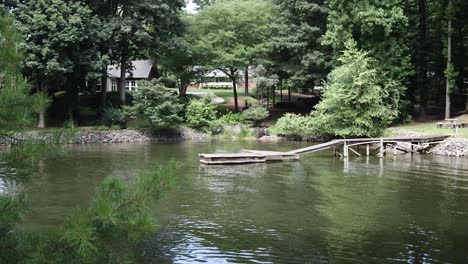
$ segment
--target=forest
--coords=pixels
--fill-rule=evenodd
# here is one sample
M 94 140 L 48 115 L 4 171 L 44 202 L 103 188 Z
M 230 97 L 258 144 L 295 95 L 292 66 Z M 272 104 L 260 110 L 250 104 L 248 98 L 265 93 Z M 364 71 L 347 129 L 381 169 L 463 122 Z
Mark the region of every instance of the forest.
M 85 124 L 87 115 L 99 117 L 110 107 L 128 104 L 131 96 L 125 88 L 126 74 L 132 70 L 132 60 L 153 59 L 157 70 L 155 78 L 168 88 L 178 88 L 179 96 L 185 96 L 188 86 L 210 70 L 216 69 L 221 71 L 233 82 L 234 112 L 239 110 L 237 82 L 242 74 L 249 79 L 249 68 L 259 69 L 253 77 L 259 85 L 254 98 L 267 94 L 274 95 L 281 91 L 305 92 L 319 88 L 328 88 L 343 85 L 342 89 L 325 89 L 322 99 L 358 90 L 355 85 L 363 84 L 363 89 L 355 95 L 361 99 L 362 107 L 354 105 L 348 109 L 350 115 L 359 107 L 369 113 L 376 104 L 384 107 L 379 112 L 382 117 L 370 122 L 382 122 L 386 125 L 437 116 L 446 118 L 468 109 L 467 91 L 468 19 L 464 12 L 468 6 L 464 0 L 386 0 L 382 1 L 362 0 L 345 1 L 333 0 L 197 0 L 196 10 L 187 11 L 183 0 L 104 1 L 84 0 L 77 1 L 57 0 L 1 0 L 2 14 L 15 19 L 15 28 L 23 36 L 21 42 L 22 56 L 20 68 L 33 94 L 40 94 L 47 107 L 38 112 L 38 127 L 55 126 L 70 120 Z M 105 80 L 109 65 L 118 65 L 120 72 L 117 92 L 108 92 Z M 366 68 L 342 65 L 357 59 L 352 54 L 364 57 Z M 368 99 L 360 93 L 369 94 Z M 377 89 L 366 89 L 372 85 Z M 247 85 L 245 95 L 249 94 Z

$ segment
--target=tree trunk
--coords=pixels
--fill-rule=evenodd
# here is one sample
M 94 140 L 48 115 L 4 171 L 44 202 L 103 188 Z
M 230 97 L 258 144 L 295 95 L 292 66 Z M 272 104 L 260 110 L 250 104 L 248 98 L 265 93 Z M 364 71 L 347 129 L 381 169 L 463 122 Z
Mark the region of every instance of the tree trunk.
M 239 112 L 238 101 L 237 88 L 236 79 L 235 77 L 231 77 L 233 85 L 234 102 L 234 110 L 235 112 Z
M 289 85 L 288 86 L 288 103 L 291 103 L 291 89 Z
M 37 127 L 41 129 L 44 129 L 45 127 L 45 111 L 43 110 L 42 109 L 39 113 L 39 118 L 38 125 Z
M 452 25 L 452 21 L 451 14 L 448 14 L 448 32 L 447 53 L 447 73 L 451 67 L 451 51 L 452 47 L 451 42 L 452 41 L 451 37 Z M 446 78 L 446 100 L 445 115 L 445 119 L 449 119 L 450 117 L 450 106 L 451 102 L 450 97 L 451 91 L 449 75 L 447 74 Z M 452 3 L 452 1 L 450 0 L 447 9 L 450 10 Z
M 179 96 L 184 97 L 186 96 L 187 90 L 189 84 L 187 83 L 185 83 L 181 80 L 180 79 L 179 86 Z
M 467 93 L 467 97 L 466 104 L 465 111 L 468 111 L 468 95 Z
M 417 61 L 418 65 L 417 80 L 417 84 L 419 92 L 420 98 L 420 112 L 422 116 L 426 115 L 427 110 L 428 96 L 429 95 L 427 87 L 427 54 L 426 56 L 427 48 L 427 0 L 418 0 L 419 24 L 419 47 Z
M 276 88 L 274 85 L 271 87 L 272 93 L 272 104 L 273 108 L 274 108 L 276 101 L 276 94 L 275 89 L 276 91 L 275 87 Z
M 247 65 L 244 70 L 244 94 L 246 97 L 249 96 L 249 78 L 248 65 Z M 248 103 L 246 100 L 245 102 L 245 106 L 247 109 L 248 105 Z
M 283 102 L 283 81 L 281 78 L 279 82 L 280 86 L 280 98 L 282 104 Z
M 44 129 L 45 127 L 45 110 L 41 110 L 39 113 L 39 118 L 37 127 L 41 129 Z M 43 80 L 41 80 L 40 83 L 40 92 L 45 93 L 45 85 Z
M 270 105 L 270 89 L 267 88 L 266 90 L 267 92 L 266 99 L 267 97 L 267 109 L 269 109 Z
M 247 65 L 244 71 L 244 75 L 245 79 L 244 83 L 245 87 L 245 91 L 244 95 L 247 96 L 249 96 L 249 76 L 248 67 Z
M 122 105 L 125 105 L 126 103 L 126 91 L 125 87 L 126 81 L 126 67 L 127 61 L 124 55 L 122 55 L 120 66 L 120 78 L 118 84 L 118 88 L 120 95 L 120 100 Z
M 107 66 L 105 67 L 106 69 L 105 73 L 101 78 L 101 105 L 100 109 L 101 115 L 106 107 L 107 97 Z

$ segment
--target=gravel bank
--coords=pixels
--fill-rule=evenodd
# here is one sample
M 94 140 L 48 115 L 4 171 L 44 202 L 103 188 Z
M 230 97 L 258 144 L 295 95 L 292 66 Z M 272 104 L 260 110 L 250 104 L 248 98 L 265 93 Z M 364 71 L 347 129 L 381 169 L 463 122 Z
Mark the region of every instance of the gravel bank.
M 446 140 L 442 143 L 436 146 L 428 152 L 437 155 L 451 156 L 462 157 L 468 157 L 468 139 L 452 138 Z
M 161 131 L 149 129 L 141 129 L 137 130 L 127 129 L 119 130 L 99 131 L 55 132 L 33 133 L 22 133 L 14 135 L 13 137 L 20 140 L 43 140 L 55 143 L 82 144 L 107 143 L 147 142 L 165 142 L 189 140 L 202 141 L 209 139 L 209 134 L 199 132 L 189 128 L 180 128 L 180 129 L 169 131 Z M 12 138 L 0 137 L 0 145 L 9 145 L 15 142 L 16 140 Z

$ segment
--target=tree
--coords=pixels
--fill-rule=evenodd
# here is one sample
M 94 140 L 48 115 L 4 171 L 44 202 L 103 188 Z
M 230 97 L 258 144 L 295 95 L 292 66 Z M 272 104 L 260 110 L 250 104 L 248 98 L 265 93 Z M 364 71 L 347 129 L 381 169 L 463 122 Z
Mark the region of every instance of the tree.
M 80 75 L 84 67 L 94 64 L 93 52 L 89 52 L 89 43 L 93 43 L 92 25 L 95 21 L 91 14 L 91 10 L 78 2 L 70 2 L 63 0 L 38 0 L 21 3 L 14 11 L 20 23 L 22 31 L 25 37 L 25 49 L 24 72 L 33 82 L 38 92 L 46 93 L 60 91 L 62 86 L 76 88 L 64 88 L 69 96 L 78 97 L 80 85 L 84 88 L 86 75 Z M 43 110 L 40 114 L 38 128 L 45 128 L 45 114 Z M 79 83 L 75 87 L 74 83 Z
M 120 78 L 118 84 L 118 88 L 120 95 L 121 103 L 125 105 L 125 89 L 126 75 L 131 69 L 131 60 L 146 57 L 151 53 L 157 60 L 165 50 L 167 44 L 171 42 L 173 38 L 181 33 L 182 25 L 180 18 L 181 9 L 185 4 L 183 0 L 145 0 L 135 1 L 125 0 L 109 1 L 89 0 L 91 6 L 93 10 L 100 18 L 104 26 L 111 30 L 106 41 L 114 44 L 109 46 L 104 45 L 102 49 L 109 52 L 109 58 L 110 62 L 119 64 Z
M 230 78 L 233 84 L 233 90 L 235 105 L 235 111 L 238 111 L 237 87 L 237 83 L 241 70 L 267 52 L 269 49 L 270 22 L 272 18 L 274 10 L 274 6 L 270 1 L 266 0 L 255 1 L 251 0 L 228 0 L 224 1 L 217 1 L 212 5 L 207 6 L 201 10 L 201 12 L 192 16 L 189 29 L 189 33 L 195 38 L 194 47 L 201 52 L 204 59 L 204 65 L 221 70 Z
M 448 19 L 447 26 L 447 67 L 445 72 L 446 78 L 446 91 L 445 98 L 446 96 L 445 107 L 445 119 L 449 119 L 450 115 L 451 99 L 452 87 L 454 83 L 454 79 L 456 74 L 454 68 L 452 64 L 452 28 L 453 10 L 454 6 L 452 4 L 452 0 L 449 0 L 447 7 L 447 21 Z
M 264 66 L 263 65 L 259 65 L 255 70 L 255 74 L 256 76 L 255 80 L 257 87 L 256 92 L 258 97 L 262 98 L 266 97 L 267 99 L 267 109 L 269 108 L 270 102 L 270 98 L 275 99 L 275 87 L 279 82 L 278 76 L 270 71 Z
M 358 47 L 368 52 L 370 56 L 376 60 L 376 67 L 379 77 L 379 85 L 385 89 L 388 95 L 384 100 L 388 101 L 388 105 L 393 109 L 404 110 L 405 104 L 403 104 L 401 99 L 406 89 L 408 78 L 412 73 L 410 61 L 409 50 L 407 42 L 408 22 L 408 18 L 404 13 L 401 1 L 397 0 L 354 0 L 350 1 L 330 0 L 328 2 L 329 14 L 327 27 L 327 31 L 324 36 L 324 43 L 332 47 L 336 65 L 340 56 L 341 52 L 345 47 L 346 40 L 353 39 L 356 41 Z
M 273 62 L 279 75 L 290 80 L 290 85 L 299 88 L 312 88 L 317 85 L 320 85 L 328 72 L 331 65 L 330 48 L 321 44 L 322 37 L 326 30 L 327 18 L 327 9 L 323 0 L 276 0 L 280 14 L 273 20 L 272 29 L 274 33 L 271 40 L 272 44 L 272 56 Z
M 397 110 L 390 105 L 386 99 L 389 95 L 389 91 L 379 84 L 379 79 L 378 70 L 375 69 L 376 61 L 371 58 L 368 53 L 358 49 L 354 41 L 348 40 L 345 44 L 346 49 L 338 59 L 340 65 L 333 69 L 329 75 L 322 101 L 316 106 L 316 110 L 312 113 L 314 129 L 317 134 L 322 135 L 328 135 L 344 137 L 356 136 L 365 137 L 380 136 L 383 131 L 398 114 Z
M 33 114 L 44 111 L 47 106 L 48 98 L 41 94 L 30 95 L 30 86 L 26 80 L 21 74 L 20 69 L 20 65 L 23 58 L 23 51 L 20 46 L 23 40 L 21 32 L 15 26 L 15 20 L 11 16 L 4 13 L 0 9 L 0 134 L 5 134 L 22 128 L 30 122 Z
M 179 95 L 185 98 L 189 84 L 195 79 L 203 75 L 204 71 L 200 66 L 203 60 L 203 51 L 198 50 L 194 44 L 196 40 L 192 34 L 187 34 L 186 30 L 190 25 L 190 18 L 186 16 L 182 20 L 184 23 L 184 32 L 183 36 L 178 36 L 174 37 L 172 44 L 167 46 L 166 51 L 159 60 L 163 68 L 169 71 L 177 78 L 178 82 Z

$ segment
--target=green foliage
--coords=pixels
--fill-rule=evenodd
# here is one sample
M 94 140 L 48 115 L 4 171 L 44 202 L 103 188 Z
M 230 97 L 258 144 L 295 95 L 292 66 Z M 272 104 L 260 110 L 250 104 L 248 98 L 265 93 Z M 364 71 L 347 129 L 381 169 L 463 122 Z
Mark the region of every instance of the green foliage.
M 190 101 L 187 107 L 186 114 L 185 113 L 186 120 L 191 127 L 198 129 L 204 129 L 209 128 L 214 120 L 216 120 L 217 116 L 216 106 L 210 104 L 212 98 L 208 96 L 202 99 L 194 99 Z
M 14 130 L 18 130 L 31 123 L 33 114 L 45 109 L 48 104 L 49 100 L 44 94 L 30 95 L 30 87 L 27 81 L 23 77 L 20 72 L 20 64 L 23 57 L 21 46 L 22 37 L 20 33 L 15 27 L 14 19 L 0 10 L 0 134 L 8 133 Z
M 177 95 L 172 91 L 166 89 L 165 87 L 158 83 L 153 81 L 146 81 L 139 84 L 138 90 L 131 92 L 134 98 L 132 106 L 125 106 L 124 111 L 125 115 L 132 118 L 136 118 L 139 116 L 144 116 L 148 118 L 153 126 L 157 128 L 174 128 L 180 125 L 183 121 L 183 119 L 180 115 L 184 106 L 179 101 Z
M 25 72 L 39 91 L 46 92 L 66 91 L 68 113 L 77 105 L 78 90 L 83 90 L 86 81 L 91 76 L 98 75 L 101 66 L 96 49 L 96 44 L 99 38 L 98 30 L 99 26 L 98 21 L 89 8 L 78 1 L 52 0 L 23 1 L 13 11 L 18 20 L 26 40 L 24 46 L 26 55 L 23 63 Z
M 307 115 L 307 116 L 290 113 L 287 113 L 277 121 L 276 126 L 280 133 L 288 135 L 298 136 L 302 136 L 313 135 L 314 131 L 313 129 L 313 125 L 311 116 Z
M 157 167 L 146 171 L 133 181 L 127 182 L 113 178 L 108 178 L 101 184 L 88 208 L 76 210 L 72 216 L 66 220 L 65 224 L 56 230 L 43 234 L 29 234 L 14 230 L 13 224 L 19 220 L 21 211 L 25 208 L 22 197 L 14 197 L 0 196 L 0 208 L 3 209 L 0 219 L 0 248 L 2 252 L 0 259 L 10 263 L 24 262 L 29 263 L 127 263 L 135 261 L 133 248 L 143 237 L 156 230 L 156 225 L 153 214 L 149 209 L 152 203 L 159 197 L 161 190 L 170 184 L 179 165 L 171 162 L 167 167 Z M 6 251 L 10 254 L 2 254 Z
M 242 114 L 245 120 L 255 126 L 257 126 L 269 116 L 269 111 L 263 107 L 250 107 L 242 112 Z
M 230 1 L 218 1 L 213 4 L 206 7 L 198 14 L 193 17 L 190 26 L 190 32 L 196 40 L 195 45 L 198 50 L 203 51 L 207 64 L 216 68 L 221 67 L 230 66 L 239 69 L 249 64 L 250 60 L 254 59 L 259 55 L 268 51 L 269 45 L 268 39 L 270 30 L 269 24 L 272 18 L 274 6 L 270 1 L 264 0 L 234 0 Z
M 275 0 L 278 6 L 279 14 L 273 22 L 271 26 L 274 33 L 271 40 L 272 44 L 272 57 L 274 64 L 275 72 L 283 78 L 287 78 L 289 85 L 299 88 L 312 88 L 316 85 L 320 85 L 321 81 L 325 78 L 330 68 L 331 54 L 329 47 L 319 45 L 326 30 L 328 11 L 324 0 Z
M 376 83 L 384 89 L 388 95 L 383 98 L 386 104 L 393 109 L 402 110 L 403 104 L 401 104 L 402 96 L 406 90 L 407 78 L 412 74 L 411 63 L 407 41 L 408 19 L 403 10 L 404 6 L 399 0 L 384 0 L 378 1 L 356 0 L 349 1 L 335 0 L 331 0 L 326 2 L 329 12 L 327 30 L 323 38 L 324 44 L 329 45 L 333 50 L 334 60 L 334 67 L 342 63 L 339 59 L 343 50 L 346 49 L 345 44 L 347 40 L 353 39 L 357 42 L 357 47 L 368 52 L 371 57 L 375 59 L 373 69 L 377 70 L 379 77 Z
M 110 107 L 105 109 L 103 115 L 102 120 L 106 126 L 111 127 L 114 125 L 116 125 L 122 128 L 126 127 L 126 120 L 125 115 L 122 109 L 120 108 Z
M 453 87 L 455 86 L 457 77 L 459 74 L 455 69 L 453 64 L 451 64 L 445 69 L 444 73 L 450 85 L 451 89 L 450 93 L 454 92 L 453 91 Z
M 327 87 L 323 95 L 323 99 L 316 107 L 316 111 L 312 113 L 315 132 L 319 135 L 329 135 L 343 137 L 359 136 L 360 137 L 369 137 L 381 135 L 384 130 L 397 115 L 397 110 L 392 110 L 392 106 L 387 104 L 385 99 L 389 96 L 387 91 L 379 84 L 379 77 L 375 68 L 375 62 L 369 57 L 368 53 L 358 50 L 354 41 L 348 40 L 346 43 L 346 49 L 338 60 L 342 64 L 337 67 L 329 74 Z
M 202 9 L 200 13 L 193 16 L 188 21 L 189 27 L 188 31 L 192 39 L 192 47 L 201 58 L 200 63 L 208 68 L 222 70 L 230 79 L 235 84 L 238 79 L 240 70 L 264 57 L 268 52 L 270 48 L 269 38 L 271 30 L 269 25 L 274 15 L 274 6 L 270 0 L 232 0 L 230 1 L 217 1 L 212 4 Z M 235 102 L 235 111 L 238 111 L 237 90 L 233 87 L 234 98 Z
M 220 122 L 225 125 L 233 125 L 242 124 L 245 122 L 245 118 L 243 114 L 241 113 L 233 113 L 229 112 L 221 117 Z

